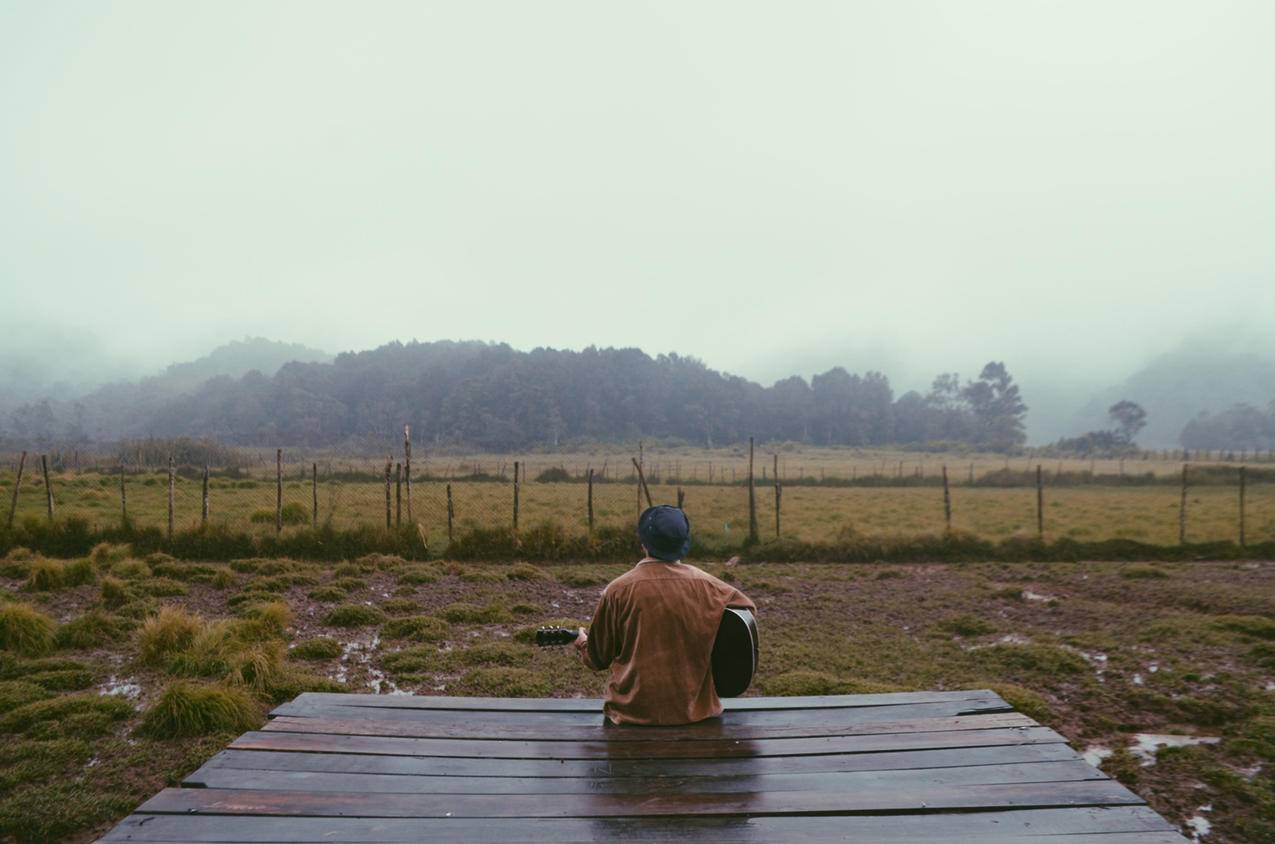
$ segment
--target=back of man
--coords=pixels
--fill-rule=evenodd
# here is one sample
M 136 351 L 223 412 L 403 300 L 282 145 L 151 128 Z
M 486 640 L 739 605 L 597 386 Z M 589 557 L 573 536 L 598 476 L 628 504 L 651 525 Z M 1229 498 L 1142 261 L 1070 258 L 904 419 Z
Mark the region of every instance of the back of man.
M 717 631 L 727 606 L 756 611 L 753 602 L 735 588 L 691 565 L 649 556 L 607 586 L 595 612 L 587 637 L 582 637 L 581 657 L 590 668 L 611 671 L 604 707 L 608 719 L 617 724 L 672 725 L 691 723 L 721 714 L 722 706 L 714 685 L 710 661 Z M 642 537 L 649 554 L 660 553 L 661 538 L 648 532 Z M 685 547 L 689 547 L 689 524 L 687 520 Z M 676 550 L 664 552 L 666 556 L 682 556 Z

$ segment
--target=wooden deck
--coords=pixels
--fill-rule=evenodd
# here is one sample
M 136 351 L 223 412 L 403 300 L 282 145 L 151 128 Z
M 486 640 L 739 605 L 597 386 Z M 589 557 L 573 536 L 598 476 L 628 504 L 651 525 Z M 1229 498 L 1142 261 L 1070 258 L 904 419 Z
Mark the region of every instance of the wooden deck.
M 620 728 L 604 725 L 598 700 L 508 699 L 306 694 L 276 709 L 265 729 L 243 735 L 177 787 L 160 792 L 105 836 L 104 841 L 191 842 L 571 842 L 618 840 L 980 842 L 1065 841 L 1069 844 L 1166 844 L 1185 840 L 1137 796 L 1083 761 L 1057 733 L 1014 711 L 990 690 L 796 698 L 744 698 L 730 701 L 721 720 L 680 728 Z

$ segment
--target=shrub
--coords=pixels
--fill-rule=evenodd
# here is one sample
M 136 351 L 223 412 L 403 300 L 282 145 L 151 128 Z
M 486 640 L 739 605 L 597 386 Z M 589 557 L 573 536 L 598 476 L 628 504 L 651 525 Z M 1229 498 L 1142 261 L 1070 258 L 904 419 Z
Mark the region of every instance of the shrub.
M 500 583 L 506 580 L 505 573 L 483 569 L 469 568 L 465 568 L 459 573 L 459 577 L 462 581 L 472 583 Z
M 340 656 L 342 652 L 342 646 L 336 640 L 325 637 L 301 641 L 288 651 L 288 656 L 293 659 L 308 660 L 323 660 L 332 659 Z
M 477 691 L 487 695 L 503 697 L 542 697 L 550 694 L 550 685 L 547 679 L 526 669 L 502 667 L 476 668 L 467 673 L 463 679 L 464 683 Z
M 115 609 L 126 603 L 131 597 L 126 582 L 116 577 L 108 575 L 101 579 L 101 601 L 108 608 Z
M 324 586 L 312 590 L 308 593 L 308 597 L 312 600 L 324 603 L 334 603 L 345 599 L 349 595 L 345 590 L 332 586 Z
M 95 582 L 97 575 L 97 571 L 94 562 L 88 558 L 79 558 L 66 563 L 64 567 L 64 581 L 66 586 L 77 586 Z
M 497 604 L 488 604 L 485 608 L 472 604 L 460 602 L 451 604 L 444 608 L 440 613 L 443 618 L 452 623 L 471 623 L 484 624 L 505 622 L 510 620 L 510 616 L 507 610 Z
M 271 692 L 282 680 L 285 674 L 284 663 L 286 652 L 282 642 L 275 640 L 249 642 L 238 642 L 238 647 L 230 650 L 227 656 L 226 680 L 235 685 L 245 686 L 262 695 L 269 696 Z
M 285 637 L 287 629 L 293 622 L 292 612 L 288 604 L 281 601 L 273 601 L 246 605 L 239 610 L 241 617 L 256 623 L 256 628 L 251 632 L 259 632 L 278 637 Z
M 240 733 L 258 727 L 262 719 L 257 706 L 245 692 L 239 689 L 218 685 L 201 685 L 185 681 L 175 681 L 167 686 L 158 699 L 145 713 L 138 731 L 142 735 L 163 739 L 209 735 L 217 733 Z
M 282 507 L 281 520 L 284 525 L 308 525 L 312 519 L 311 509 L 297 502 L 289 502 Z M 253 512 L 250 518 L 253 523 L 262 524 L 274 524 L 276 520 L 276 511 L 272 509 L 258 509 Z
M 59 560 L 41 558 L 30 564 L 28 577 L 27 588 L 33 591 L 50 591 L 60 589 L 66 585 L 65 564 Z
M 157 614 L 147 619 L 138 633 L 139 659 L 145 665 L 162 666 L 179 652 L 189 649 L 196 638 L 205 628 L 204 620 L 178 607 L 163 607 Z
M 382 611 L 371 606 L 356 604 L 347 604 L 335 608 L 327 613 L 323 620 L 324 625 L 338 627 L 354 627 L 365 626 L 383 623 L 386 617 Z
M 0 648 L 27 656 L 39 656 L 52 650 L 56 643 L 56 624 L 52 619 L 27 604 L 6 604 L 0 608 Z
M 164 577 L 155 577 L 144 580 L 140 585 L 142 591 L 154 597 L 164 597 L 183 596 L 188 594 L 188 588 L 179 581 Z
M 1122 567 L 1119 573 L 1122 578 L 1129 579 L 1165 579 L 1170 577 L 1169 573 L 1163 569 L 1157 566 L 1141 564 L 1135 564 Z
M 133 550 L 126 544 L 115 544 L 108 542 L 98 542 L 90 552 L 89 557 L 92 561 L 101 566 L 107 566 L 130 556 Z
M 269 603 L 278 600 L 278 595 L 274 593 L 254 590 L 248 590 L 231 596 L 227 600 L 227 606 L 233 609 L 236 609 L 256 603 Z
M 976 616 L 968 615 L 962 615 L 940 621 L 936 626 L 939 630 L 964 637 L 973 637 L 987 635 L 995 632 L 996 628 L 988 622 Z
M 369 567 L 384 571 L 399 568 L 406 565 L 407 561 L 401 556 L 376 553 L 370 553 L 359 558 L 354 562 L 362 567 Z
M 234 585 L 236 581 L 234 573 L 228 568 L 219 566 L 216 572 L 208 583 L 215 589 L 222 590 L 230 587 Z
M 123 620 L 99 610 L 90 610 L 58 627 L 56 635 L 57 647 L 66 648 L 85 649 L 115 643 L 127 630 L 128 626 Z
M 365 567 L 355 563 L 347 563 L 339 564 L 333 571 L 333 577 L 358 577 L 363 574 L 368 573 L 374 570 L 374 566 L 368 565 Z
M 125 559 L 113 563 L 110 568 L 110 573 L 114 576 L 128 580 L 142 579 L 150 577 L 152 573 L 149 566 L 144 561 L 133 559 Z
M 539 567 L 523 562 L 513 564 L 506 574 L 508 579 L 525 581 L 545 579 L 549 578 L 549 574 Z
M 381 635 L 387 639 L 410 639 L 416 641 L 436 641 L 444 639 L 450 630 L 449 624 L 441 619 L 430 616 L 417 616 L 413 617 L 394 618 L 386 622 L 381 631 Z
M 52 696 L 52 692 L 39 685 L 26 681 L 15 680 L 11 681 L 0 681 L 0 715 L 27 704 L 40 700 L 46 699 Z

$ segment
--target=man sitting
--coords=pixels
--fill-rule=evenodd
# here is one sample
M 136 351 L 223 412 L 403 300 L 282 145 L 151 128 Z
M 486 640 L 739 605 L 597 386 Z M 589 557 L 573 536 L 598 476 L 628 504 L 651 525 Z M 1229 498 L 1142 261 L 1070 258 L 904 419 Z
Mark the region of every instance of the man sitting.
M 645 556 L 635 567 L 608 584 L 595 611 L 587 634 L 582 627 L 575 646 L 584 664 L 594 670 L 611 670 L 604 706 L 605 715 L 613 724 L 682 725 L 721 715 L 722 707 L 711 672 L 711 656 L 718 627 L 727 606 L 755 611 L 755 604 L 736 588 L 695 567 L 681 562 L 691 545 L 689 520 L 680 508 L 662 505 L 649 508 L 639 518 L 638 532 Z

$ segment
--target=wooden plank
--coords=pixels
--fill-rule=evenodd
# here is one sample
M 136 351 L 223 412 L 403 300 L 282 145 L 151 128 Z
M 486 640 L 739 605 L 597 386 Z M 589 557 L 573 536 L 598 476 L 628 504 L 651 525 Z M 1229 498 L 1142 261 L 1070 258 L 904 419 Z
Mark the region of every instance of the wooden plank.
M 498 698 L 413 695 L 380 695 L 361 693 L 324 693 L 312 692 L 298 695 L 297 702 L 341 702 L 347 705 L 362 705 L 379 707 L 454 709 L 473 711 L 481 710 L 558 712 L 563 711 L 602 712 L 602 700 L 595 698 Z M 749 710 L 851 708 L 865 706 L 883 706 L 956 700 L 1002 700 L 988 689 L 950 691 L 929 691 L 850 695 L 773 697 L 746 697 L 723 700 L 726 711 Z
M 876 840 L 941 842 L 1020 841 L 1066 834 L 1068 844 L 1078 844 L 1086 837 L 1110 836 L 1111 844 L 1143 844 L 1184 841 L 1165 820 L 1145 806 L 1025 810 L 975 813 L 939 813 L 889 816 L 885 815 L 774 817 L 709 817 L 574 819 L 395 819 L 142 815 L 132 815 L 104 837 L 103 842 L 135 841 L 236 842 L 292 844 L 321 841 L 342 844 L 434 841 L 471 842 L 496 840 L 561 844 L 599 840 L 661 841 L 730 840 L 751 842 Z
M 419 738 L 457 739 L 462 738 L 490 741 L 603 742 L 610 745 L 640 743 L 719 744 L 727 742 L 773 740 L 881 734 L 1024 728 L 1035 726 L 1037 722 L 1019 713 L 861 723 L 758 727 L 725 725 L 715 720 L 682 727 L 617 727 L 601 724 L 591 726 L 517 725 L 434 723 L 418 721 L 390 721 L 374 719 L 301 718 L 286 716 L 275 718 L 264 726 L 264 731 Z
M 271 712 L 271 716 L 347 718 L 462 724 L 468 726 L 493 724 L 508 725 L 597 726 L 603 722 L 600 712 L 510 712 L 490 710 L 462 710 L 353 706 L 336 703 L 294 702 L 281 704 Z M 719 718 L 703 723 L 744 726 L 792 726 L 837 723 L 854 723 L 965 715 L 1009 713 L 1014 709 L 1000 700 L 955 700 L 893 706 L 858 707 L 833 710 L 825 709 L 803 710 L 736 710 L 724 712 Z
M 448 757 L 479 757 L 525 759 L 664 759 L 691 758 L 706 759 L 848 753 L 872 753 L 890 750 L 990 746 L 1061 742 L 1065 739 L 1046 727 L 1031 727 L 1012 729 L 992 729 L 746 741 L 649 742 L 549 742 L 506 740 L 467 740 L 341 735 L 263 731 L 248 732 L 231 743 L 233 748 L 290 751 Z
M 458 777 L 423 776 L 212 769 L 195 772 L 182 785 L 226 789 L 403 794 L 661 794 L 802 791 L 841 791 L 876 788 L 914 789 L 938 784 L 953 785 L 1060 782 L 1109 779 L 1082 759 L 1072 761 L 884 771 L 690 776 L 575 778 L 529 778 L 510 776 Z
M 548 801 L 541 795 L 370 794 L 343 792 L 307 792 L 237 789 L 165 789 L 138 808 L 140 813 L 188 813 L 374 817 L 590 817 L 668 815 L 704 815 L 908 812 L 1139 804 L 1142 799 L 1112 779 L 1061 783 L 932 785 L 901 792 L 890 788 L 872 788 L 849 792 L 786 791 L 782 792 L 674 794 L 560 794 Z
M 415 776 L 493 776 L 597 779 L 603 777 L 724 776 L 851 771 L 873 771 L 1063 761 L 1081 758 L 1064 743 L 1052 743 L 947 749 L 704 760 L 582 760 L 475 758 L 449 758 L 225 749 L 192 776 L 215 769 L 282 771 L 303 771 L 358 774 L 376 773 Z

